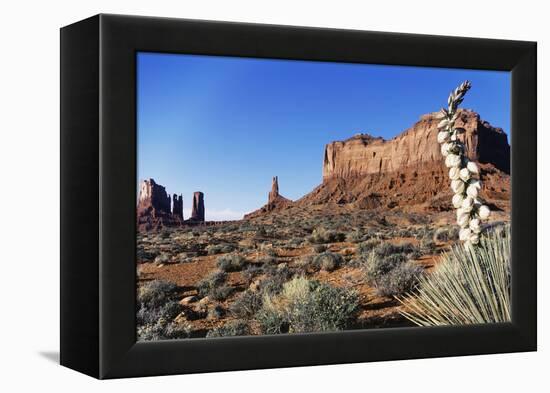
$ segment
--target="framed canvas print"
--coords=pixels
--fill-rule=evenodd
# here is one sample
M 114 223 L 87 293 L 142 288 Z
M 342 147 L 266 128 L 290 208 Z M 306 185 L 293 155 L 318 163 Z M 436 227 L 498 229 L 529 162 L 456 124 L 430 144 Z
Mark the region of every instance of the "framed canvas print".
M 107 378 L 511 352 L 536 350 L 536 43 L 527 42 L 107 15 L 101 15 L 61 28 L 61 364 L 98 378 Z

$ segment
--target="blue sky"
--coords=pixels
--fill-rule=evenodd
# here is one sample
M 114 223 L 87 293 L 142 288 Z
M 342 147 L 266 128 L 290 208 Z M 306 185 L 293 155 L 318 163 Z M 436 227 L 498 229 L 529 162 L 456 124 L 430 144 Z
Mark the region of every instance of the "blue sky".
M 138 124 L 138 179 L 153 178 L 171 193 L 184 194 L 184 215 L 189 216 L 192 192 L 204 191 L 207 220 L 236 219 L 266 203 L 272 176 L 278 175 L 281 194 L 291 199 L 297 199 L 310 191 L 321 182 L 324 145 L 332 141 L 347 139 L 360 131 L 390 139 L 414 124 L 422 114 L 439 110 L 445 104 L 449 92 L 467 78 L 473 85 L 462 106 L 477 111 L 484 119 L 510 133 L 510 76 L 509 72 L 357 64 L 174 54 L 137 53 Z

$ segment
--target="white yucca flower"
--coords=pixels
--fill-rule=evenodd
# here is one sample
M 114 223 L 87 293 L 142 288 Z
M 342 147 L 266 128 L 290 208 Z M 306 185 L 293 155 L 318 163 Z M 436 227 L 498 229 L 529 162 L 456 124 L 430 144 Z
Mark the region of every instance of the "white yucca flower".
M 440 120 L 437 126 L 438 130 L 437 139 L 441 146 L 441 153 L 445 158 L 445 164 L 449 169 L 449 177 L 451 181 L 451 188 L 454 193 L 452 200 L 453 207 L 457 209 L 457 222 L 461 229 L 459 237 L 468 247 L 479 243 L 479 234 L 481 230 L 481 220 L 486 220 L 490 214 L 489 208 L 477 200 L 481 186 L 479 179 L 479 169 L 477 165 L 464 156 L 464 145 L 458 135 L 465 132 L 465 128 L 455 127 L 455 123 L 459 117 L 457 109 L 471 85 L 469 81 L 465 81 L 448 96 L 448 109 L 443 108 L 436 117 Z
M 454 143 L 446 142 L 441 144 L 441 152 L 444 157 L 448 156 L 452 151 L 454 147 Z
M 479 170 L 477 165 L 474 162 L 470 161 L 467 164 L 467 169 L 473 174 L 479 175 Z
M 470 171 L 466 168 L 462 168 L 461 170 L 460 168 L 459 174 L 460 178 L 465 182 L 467 182 L 470 178 Z
M 474 233 L 480 233 L 481 229 L 481 226 L 480 219 L 476 218 L 472 218 L 469 223 L 469 227 L 472 231 Z
M 465 188 L 465 183 L 461 180 L 452 180 L 451 183 L 451 187 L 453 191 L 455 194 L 458 193 L 462 194 L 464 192 Z
M 449 154 L 446 158 L 445 163 L 447 167 L 459 167 L 461 163 L 461 158 L 459 155 L 453 154 Z
M 472 231 L 468 228 L 464 228 L 459 231 L 459 239 L 463 241 L 469 241 L 471 236 L 472 236 Z
M 462 193 L 458 193 L 453 195 L 452 202 L 453 206 L 457 209 L 461 207 L 464 200 L 464 197 Z
M 480 219 L 485 220 L 490 216 L 490 209 L 485 205 L 481 205 L 478 211 L 478 212 Z
M 451 167 L 449 171 L 449 178 L 452 180 L 459 180 L 460 178 L 460 169 L 457 167 Z
M 473 208 L 474 204 L 474 200 L 473 198 L 468 196 L 469 197 L 464 198 L 461 206 L 464 211 L 471 212 Z
M 451 136 L 449 132 L 445 131 L 440 131 L 437 136 L 437 139 L 439 143 L 443 143 L 448 141 L 449 139 L 450 141 L 450 136 Z

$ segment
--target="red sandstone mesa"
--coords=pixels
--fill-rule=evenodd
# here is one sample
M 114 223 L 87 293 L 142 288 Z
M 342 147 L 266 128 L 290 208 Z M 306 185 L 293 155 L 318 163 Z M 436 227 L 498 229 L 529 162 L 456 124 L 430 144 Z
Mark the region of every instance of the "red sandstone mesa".
M 408 208 L 412 206 L 416 209 L 441 210 L 450 210 L 450 194 L 447 172 L 437 139 L 437 125 L 436 112 L 422 116 L 418 122 L 404 132 L 390 140 L 363 134 L 358 134 L 344 141 L 336 141 L 326 145 L 323 164 L 323 183 L 296 203 L 300 205 L 329 203 L 352 204 L 361 208 L 374 208 L 379 207 L 390 208 L 398 206 Z M 467 157 L 480 164 L 483 183 L 482 196 L 497 208 L 507 208 L 509 204 L 509 195 L 510 147 L 503 129 L 493 127 L 476 113 L 469 110 L 459 110 L 459 118 L 455 125 L 466 130 L 461 136 L 465 145 Z

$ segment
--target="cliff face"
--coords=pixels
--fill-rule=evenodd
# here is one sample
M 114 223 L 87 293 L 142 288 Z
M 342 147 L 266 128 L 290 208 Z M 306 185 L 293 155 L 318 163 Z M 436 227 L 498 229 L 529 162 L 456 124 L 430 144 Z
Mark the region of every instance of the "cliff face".
M 450 183 L 437 138 L 437 127 L 438 121 L 433 113 L 422 116 L 418 122 L 398 136 L 388 141 L 365 134 L 359 134 L 347 140 L 333 142 L 326 145 L 323 163 L 323 183 L 298 201 L 297 205 L 321 204 L 326 203 L 351 204 L 360 208 L 390 208 L 394 207 L 435 210 L 450 210 Z M 480 164 L 483 187 L 481 195 L 495 208 L 509 208 L 510 176 L 510 149 L 506 135 L 502 129 L 493 127 L 487 122 L 483 121 L 477 113 L 467 110 L 460 110 L 460 118 L 455 124 L 466 131 L 460 136 L 465 145 L 467 157 Z
M 330 143 L 325 147 L 323 170 L 323 181 L 333 178 L 348 178 L 366 175 L 386 174 L 419 168 L 424 168 L 433 164 L 439 167 L 443 160 L 437 140 L 437 127 L 438 121 L 435 113 L 422 116 L 415 125 L 396 137 L 387 141 L 364 134 L 357 135 L 345 141 L 338 141 Z M 460 110 L 460 118 L 455 124 L 467 131 L 461 136 L 466 147 L 468 156 L 471 160 L 490 164 L 505 173 L 509 173 L 510 167 L 510 150 L 505 133 L 499 128 L 492 127 L 489 123 L 482 121 L 477 113 L 466 110 Z

